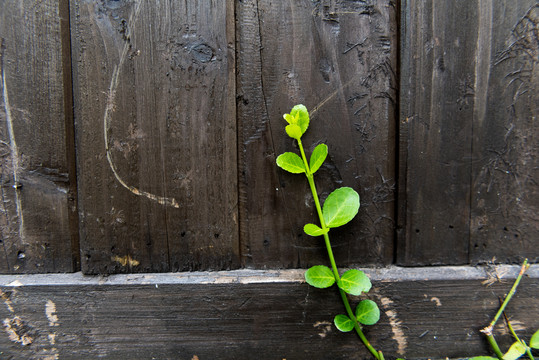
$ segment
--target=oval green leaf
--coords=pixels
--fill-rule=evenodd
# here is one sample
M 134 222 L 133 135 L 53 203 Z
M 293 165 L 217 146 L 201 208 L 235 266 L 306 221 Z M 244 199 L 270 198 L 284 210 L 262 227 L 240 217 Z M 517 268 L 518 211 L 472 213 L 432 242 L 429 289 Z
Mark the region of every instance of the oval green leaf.
M 311 155 L 309 163 L 311 173 L 315 173 L 321 166 L 325 160 L 327 156 L 328 152 L 328 148 L 327 145 L 323 144 L 319 144 L 314 150 L 312 154 Z
M 347 293 L 353 295 L 359 295 L 363 292 L 368 292 L 371 288 L 372 285 L 369 278 L 365 274 L 364 272 L 355 269 L 351 269 L 346 272 L 342 275 L 339 283 L 339 287 Z
M 306 131 L 308 127 L 310 122 L 309 115 L 307 109 L 304 105 L 299 104 L 293 107 L 290 113 L 291 116 L 296 119 L 296 123 L 300 128 L 301 132 L 300 136 L 304 134 Z
M 302 134 L 301 129 L 298 125 L 294 124 L 290 124 L 285 127 L 285 130 L 289 137 L 299 140 L 301 138 Z
M 521 357 L 526 351 L 526 349 L 524 345 L 517 341 L 517 342 L 513 343 L 509 349 L 503 356 L 503 360 L 515 360 Z
M 354 329 L 354 323 L 348 316 L 344 315 L 340 314 L 342 315 L 337 315 L 334 319 L 334 323 L 338 330 L 342 332 L 348 332 Z
M 338 189 L 337 189 L 330 194 L 325 201 L 323 207 L 323 217 L 327 227 L 332 228 L 341 226 L 351 221 L 358 212 L 360 204 L 359 196 L 356 191 L 349 187 L 343 187 Z
M 374 301 L 370 300 L 362 300 L 358 305 L 356 309 L 356 317 L 358 322 L 365 325 L 374 325 L 379 320 L 380 316 L 380 311 L 377 305 Z
M 321 228 L 314 224 L 309 223 L 304 226 L 304 232 L 309 235 L 314 237 L 323 235 L 329 231 L 329 230 L 327 227 L 325 230 Z
M 535 349 L 539 349 L 539 330 L 537 330 L 532 336 L 530 340 L 530 344 L 529 345 L 530 347 Z
M 305 168 L 304 163 L 300 157 L 296 154 L 291 152 L 286 152 L 278 156 L 276 160 L 277 165 L 283 169 L 289 172 L 297 174 L 305 172 Z
M 475 356 L 477 357 L 468 358 L 468 360 L 498 360 L 498 359 L 493 357 L 487 356 Z
M 326 288 L 332 286 L 335 282 L 335 278 L 333 272 L 327 266 L 320 265 L 314 266 L 307 270 L 305 274 L 305 278 L 307 283 L 314 287 L 319 288 Z

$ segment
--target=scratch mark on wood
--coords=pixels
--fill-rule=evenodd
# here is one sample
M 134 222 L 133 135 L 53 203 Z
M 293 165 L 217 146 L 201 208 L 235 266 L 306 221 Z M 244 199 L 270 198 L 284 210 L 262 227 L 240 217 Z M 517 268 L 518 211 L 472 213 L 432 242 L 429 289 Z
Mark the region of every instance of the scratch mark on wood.
M 9 312 L 14 313 L 13 303 L 12 302 L 9 296 L 0 290 L 0 297 L 3 301 L 7 308 Z
M 110 259 L 115 262 L 116 262 L 125 267 L 125 266 L 129 265 L 129 267 L 134 267 L 139 265 L 141 263 L 135 259 L 134 259 L 129 255 L 127 255 L 123 257 L 115 256 Z
M 391 309 L 391 305 L 394 304 L 392 300 L 386 297 L 380 297 L 380 301 L 387 317 L 389 321 L 393 334 L 392 338 L 397 342 L 398 348 L 397 352 L 401 355 L 403 355 L 406 349 L 407 345 L 407 340 L 401 326 L 401 322 L 398 318 L 397 314 L 395 310 Z
M 59 326 L 58 317 L 56 314 L 56 307 L 55 303 L 51 300 L 48 300 L 45 307 L 45 313 L 47 318 L 49 322 L 49 326 L 54 327 Z
M 493 5 L 491 1 L 484 1 L 478 3 L 480 13 L 485 15 L 479 17 L 478 33 L 476 47 L 476 56 L 475 77 L 473 92 L 475 96 L 474 107 L 474 115 L 480 125 L 484 122 L 486 116 L 487 102 L 488 86 L 490 73 L 492 28 Z M 474 128 L 472 126 L 472 138 Z
M 321 108 L 328 102 L 334 98 L 342 91 L 360 77 L 360 75 L 358 74 L 334 91 L 318 104 L 315 106 L 310 110 L 309 111 L 310 117 L 313 117 L 316 112 Z
M 11 154 L 12 169 L 14 182 L 13 186 L 15 190 L 16 211 L 19 222 L 19 235 L 21 240 L 25 238 L 24 233 L 24 221 L 20 196 L 19 192 L 20 190 L 20 180 L 19 182 L 20 168 L 18 147 L 15 140 L 11 110 L 6 81 L 5 70 L 2 62 L 3 101 L 4 101 L 5 115 L 7 126 L 8 134 L 10 142 L 9 146 Z
M 18 315 L 10 319 L 6 318 L 3 322 L 3 324 L 10 340 L 16 343 L 18 343 L 24 346 L 29 345 L 33 342 L 33 337 L 28 333 L 31 331 L 31 327 L 24 323 L 22 319 Z
M 332 323 L 327 321 L 319 321 L 315 323 L 312 326 L 318 329 L 321 329 L 321 332 L 317 334 L 322 338 L 325 338 L 330 331 L 331 333 L 331 327 Z
M 45 312 L 46 316 L 49 321 L 49 327 L 55 327 L 59 326 L 59 320 L 56 314 L 56 305 L 53 301 L 49 299 L 45 306 Z M 53 332 L 48 334 L 47 338 L 51 347 L 51 349 L 47 351 L 51 354 L 43 358 L 49 360 L 57 360 L 59 357 L 58 349 L 55 347 L 56 341 L 56 333 Z
M 437 297 L 431 297 L 430 301 L 435 303 L 437 307 L 442 306 L 442 304 L 439 298 Z
M 111 118 L 115 108 L 115 97 L 119 82 L 119 77 L 120 71 L 127 57 L 130 47 L 129 41 L 125 41 L 123 49 L 121 53 L 119 63 L 114 67 L 110 85 L 109 87 L 103 121 L 104 125 L 104 137 L 107 160 L 112 171 L 117 181 L 125 188 L 137 196 L 142 196 L 154 201 L 162 205 L 179 208 L 178 202 L 173 198 L 169 198 L 156 195 L 141 190 L 126 183 L 118 173 L 111 155 L 109 144 L 108 132 L 110 128 Z M 140 11 L 142 1 L 135 1 L 135 8 L 129 18 L 129 24 L 134 24 Z

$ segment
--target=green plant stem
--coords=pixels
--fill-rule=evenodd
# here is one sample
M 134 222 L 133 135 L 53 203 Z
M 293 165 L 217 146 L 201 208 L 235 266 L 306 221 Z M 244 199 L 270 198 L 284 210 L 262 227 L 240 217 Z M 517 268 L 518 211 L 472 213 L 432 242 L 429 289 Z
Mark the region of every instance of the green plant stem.
M 526 350 L 526 353 L 530 359 L 531 360 L 535 360 L 532 354 L 531 349 L 526 343 L 527 342 L 521 341 L 520 342 L 525 346 Z
M 501 316 L 512 297 L 514 295 L 523 275 L 528 268 L 528 259 L 525 259 L 521 267 L 521 269 L 517 278 L 511 289 L 504 300 L 500 308 L 490 324 L 488 328 L 493 329 L 500 316 Z
M 503 314 L 508 328 L 510 332 L 515 339 L 517 341 L 523 345 L 525 347 L 526 351 L 527 354 L 530 359 L 530 360 L 534 360 L 534 358 L 531 352 L 531 351 L 530 347 L 526 344 L 526 342 L 520 339 L 516 333 L 509 320 L 509 319 L 505 313 L 505 311 Z
M 370 343 L 363 333 L 359 324 L 354 314 L 347 297 L 346 292 L 339 287 L 339 291 L 348 316 L 354 323 L 354 328 L 363 343 L 371 353 L 377 360 L 384 360 L 384 357 L 381 351 L 377 351 Z M 311 190 L 321 226 L 324 231 L 328 230 L 324 220 L 322 210 L 316 188 L 313 175 L 310 170 L 301 140 L 298 139 L 298 143 L 306 171 L 306 176 Z M 333 253 L 328 233 L 326 231 L 323 236 L 333 273 L 338 285 L 340 282 L 340 277 Z
M 499 360 L 503 360 L 503 354 L 498 345 L 493 335 L 491 334 L 487 334 L 487 339 L 492 349 L 498 358 Z
M 505 309 L 512 297 L 514 295 L 523 275 L 529 267 L 528 263 L 528 259 L 525 259 L 522 265 L 518 276 L 513 285 L 511 289 L 505 298 L 503 302 L 495 316 L 489 325 L 489 326 L 480 331 L 486 334 L 488 342 L 498 358 L 501 360 L 503 359 L 503 354 L 500 349 L 493 335 L 493 330 L 495 325 L 500 317 L 504 312 Z M 516 338 L 520 341 L 518 337 Z

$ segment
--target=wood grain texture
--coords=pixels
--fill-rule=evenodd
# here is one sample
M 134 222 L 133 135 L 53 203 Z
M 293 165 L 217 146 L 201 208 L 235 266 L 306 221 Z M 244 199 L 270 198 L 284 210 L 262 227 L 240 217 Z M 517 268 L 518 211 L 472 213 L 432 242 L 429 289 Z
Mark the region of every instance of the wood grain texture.
M 73 1 L 72 10 L 76 105 L 82 263 L 84 272 L 93 273 L 168 271 L 231 268 L 238 263 L 236 136 L 234 98 L 234 51 L 233 10 L 231 4 L 221 1 L 81 1 Z
M 254 356 L 258 359 L 364 359 L 370 356 L 354 334 L 339 333 L 332 324 L 334 316 L 343 311 L 336 291 L 315 289 L 303 283 L 291 281 L 280 283 L 271 282 L 233 283 L 215 273 L 208 273 L 214 284 L 164 283 L 151 275 L 140 275 L 132 284 L 115 281 L 115 276 L 93 280 L 90 286 L 86 277 L 78 284 L 64 285 L 2 286 L 0 316 L 6 323 L 0 336 L 0 351 L 3 359 L 41 359 L 47 356 L 57 356 L 62 359 L 99 358 L 114 359 L 246 359 Z M 510 288 L 513 281 L 500 274 L 493 274 L 492 284 L 482 283 L 485 279 L 421 280 L 376 280 L 370 297 L 382 307 L 381 320 L 377 325 L 365 328 L 366 334 L 376 348 L 383 349 L 386 358 L 404 357 L 408 359 L 429 358 L 458 358 L 489 354 L 487 342 L 479 330 L 488 324 L 499 306 L 499 300 Z M 507 310 L 519 335 L 527 340 L 539 326 L 539 302 L 536 296 L 539 279 L 525 277 Z M 494 332 L 503 350 L 512 342 L 501 322 Z M 497 282 L 495 275 L 504 279 Z M 352 304 L 360 299 L 353 297 Z
M 515 8 L 503 1 L 436 2 L 411 0 L 403 2 L 401 32 L 400 156 L 399 226 L 398 264 L 414 265 L 477 263 L 497 257 L 503 261 L 518 261 L 523 257 L 537 260 L 537 206 L 538 202 L 537 171 L 537 127 L 533 125 L 538 103 L 534 90 L 538 82 L 533 70 L 537 63 L 537 44 L 535 40 L 537 25 L 537 7 L 535 1 L 522 1 Z
M 69 15 L 59 1 L 3 1 L 0 5 L 0 68 L 1 72 L 0 93 L 0 179 L 1 193 L 0 216 L 0 273 L 64 272 L 77 270 L 76 239 L 76 205 L 74 193 L 75 177 L 72 171 L 74 162 L 74 149 L 70 141 L 66 140 L 69 130 L 73 128 L 70 89 L 64 86 L 65 74 L 70 75 L 69 60 L 69 39 L 63 35 L 69 32 L 68 25 L 60 19 Z
M 303 141 L 308 155 L 320 141 L 330 146 L 328 159 L 316 176 L 319 195 L 323 199 L 338 186 L 351 186 L 359 192 L 361 199 L 360 215 L 344 228 L 332 230 L 331 236 L 338 263 L 342 265 L 374 263 L 385 264 L 393 261 L 394 196 L 395 176 L 394 147 L 396 36 L 395 4 L 391 1 L 306 1 L 278 2 L 249 0 L 237 2 L 237 103 L 239 135 L 241 250 L 243 264 L 250 267 L 305 267 L 327 261 L 324 247 L 319 238 L 311 238 L 303 233 L 303 224 L 316 220 L 316 214 L 306 178 L 289 174 L 276 167 L 275 158 L 284 151 L 297 151 L 295 144 L 285 133 L 282 115 L 299 103 L 306 105 L 311 115 L 311 123 Z
M 472 263 L 488 261 L 494 257 L 505 263 L 519 262 L 525 256 L 532 261 L 539 262 L 539 128 L 536 123 L 539 112 L 539 4 L 535 1 L 522 1 L 512 4 L 501 1 L 479 3 L 479 8 L 485 15 L 479 24 L 478 52 L 482 53 L 476 69 L 475 91 L 472 178 L 472 212 L 470 258 Z
M 451 1 L 436 2 L 411 0 L 403 2 L 401 73 L 401 130 L 407 137 L 401 139 L 407 145 L 407 153 L 400 156 L 401 160 L 406 162 L 405 174 L 399 174 L 406 178 L 406 212 L 403 221 L 404 235 L 400 238 L 398 261 L 402 264 L 460 264 L 468 262 L 468 252 L 470 220 L 470 193 L 473 104 L 473 77 L 475 66 L 475 57 L 465 55 L 474 53 L 477 42 L 477 26 L 475 21 L 478 17 L 477 2 L 460 2 L 458 7 Z

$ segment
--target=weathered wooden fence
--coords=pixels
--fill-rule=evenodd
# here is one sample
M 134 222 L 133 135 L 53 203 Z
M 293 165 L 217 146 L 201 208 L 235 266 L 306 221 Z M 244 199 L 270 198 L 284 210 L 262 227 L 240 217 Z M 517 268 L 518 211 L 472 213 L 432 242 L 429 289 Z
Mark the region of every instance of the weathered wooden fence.
M 539 4 L 534 0 L 293 0 L 7 0 L 0 2 L 0 185 L 0 274 L 64 273 L 107 274 L 239 269 L 295 269 L 326 262 L 323 243 L 302 233 L 303 225 L 316 217 L 305 179 L 281 171 L 275 164 L 276 156 L 296 146 L 285 134 L 282 114 L 303 102 L 311 113 L 311 125 L 304 140 L 310 152 L 319 141 L 329 145 L 329 158 L 316 176 L 322 199 L 337 186 L 353 186 L 361 195 L 360 215 L 347 226 L 331 232 L 338 266 L 408 266 L 516 263 L 527 257 L 533 262 L 539 261 L 539 93 Z M 276 357 L 364 358 L 354 339 L 340 339 L 328 327 L 335 295 L 311 294 L 295 273 L 290 279 L 278 272 L 261 276 L 291 283 L 259 285 L 259 273 L 245 285 L 210 285 L 204 276 L 194 282 L 181 276 L 153 281 L 143 275 L 127 287 L 103 286 L 106 280 L 28 280 L 6 277 L 0 293 L 8 325 L 33 339 L 33 356 L 164 358 L 216 358 L 216 347 L 227 350 L 218 358 L 235 359 L 255 348 L 261 360 Z M 485 288 L 481 277 L 460 276 L 390 279 L 373 273 L 378 301 L 385 299 L 383 324 L 372 332 L 393 353 L 411 356 L 457 357 L 486 349 L 477 331 L 487 320 L 505 283 Z M 514 312 L 521 317 L 538 310 L 536 272 L 528 290 L 524 290 Z M 218 319 L 229 332 L 208 341 L 207 328 Z M 0 336 L 0 356 L 18 357 L 8 341 Z M 473 294 L 474 305 L 455 316 L 469 301 L 453 291 Z M 134 324 L 125 318 L 138 315 L 136 333 L 123 332 Z M 168 310 L 177 308 L 187 325 L 178 323 Z M 49 309 L 45 320 L 34 314 L 39 306 Z M 439 340 L 425 354 L 423 340 Z M 399 334 L 402 317 L 408 325 L 406 335 Z M 260 310 L 271 308 L 273 316 L 260 318 Z M 243 283 L 241 272 L 230 275 L 235 283 Z M 431 312 L 433 323 L 423 322 L 424 312 Z M 305 348 L 328 335 L 331 340 Z M 539 324 L 531 320 L 526 335 Z M 148 340 L 143 347 L 136 347 L 142 336 Z M 112 321 L 119 308 L 129 309 Z M 253 295 L 266 300 L 251 303 Z M 429 309 L 441 300 L 443 308 Z M 455 335 L 466 328 L 466 338 Z M 62 318 L 58 329 L 53 317 Z
M 493 259 L 512 263 L 523 257 L 538 258 L 539 210 L 537 175 L 537 37 L 538 7 L 535 1 L 402 1 L 301 1 L 272 3 L 268 1 L 26 1 L 4 1 L 1 6 L 2 124 L 2 258 L 0 270 L 5 273 L 62 272 L 81 269 L 87 273 L 167 271 L 206 269 L 307 267 L 324 259 L 320 242 L 303 234 L 302 225 L 314 216 L 305 181 L 276 169 L 275 156 L 294 145 L 284 134 L 282 115 L 298 102 L 309 107 L 313 120 L 305 141 L 311 149 L 321 140 L 329 144 L 330 156 L 319 176 L 322 196 L 340 184 L 359 189 L 362 201 L 360 216 L 349 226 L 333 235 L 340 265 L 391 264 L 413 265 L 482 263 Z

